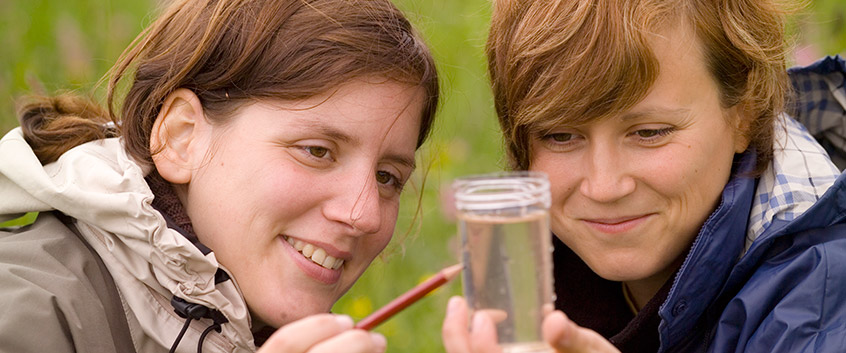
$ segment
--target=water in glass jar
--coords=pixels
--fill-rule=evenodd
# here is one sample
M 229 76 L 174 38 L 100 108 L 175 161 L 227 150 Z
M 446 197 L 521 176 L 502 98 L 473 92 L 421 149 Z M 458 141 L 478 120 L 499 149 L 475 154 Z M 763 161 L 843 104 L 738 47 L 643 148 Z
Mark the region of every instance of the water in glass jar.
M 463 274 L 464 293 L 472 310 L 486 310 L 497 324 L 498 340 L 504 352 L 552 352 L 551 348 L 542 342 L 541 325 L 546 310 L 552 310 L 553 297 L 551 261 L 551 237 L 547 210 L 539 210 L 531 213 L 505 217 L 500 215 L 459 214 L 459 229 L 463 243 L 462 254 L 465 266 Z

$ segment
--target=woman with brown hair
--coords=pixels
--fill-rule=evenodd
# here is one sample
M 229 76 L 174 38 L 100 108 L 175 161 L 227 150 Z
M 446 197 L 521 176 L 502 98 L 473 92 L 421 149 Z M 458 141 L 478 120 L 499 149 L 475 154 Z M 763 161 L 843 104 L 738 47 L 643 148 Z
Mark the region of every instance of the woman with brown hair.
M 262 352 L 378 352 L 386 349 L 383 336 L 353 329 L 350 317 L 328 314 L 333 304 L 352 285 L 391 238 L 397 216 L 400 191 L 414 169 L 415 152 L 428 135 L 438 103 L 438 79 L 430 53 L 402 13 L 387 0 L 182 0 L 174 2 L 141 34 L 113 68 L 108 87 L 108 110 L 77 96 L 34 98 L 20 110 L 21 126 L 0 139 L 0 223 L 26 212 L 40 212 L 34 224 L 0 233 L 0 352 L 189 352 L 252 352 L 260 345 Z M 129 81 L 125 96 L 118 94 L 123 81 Z
M 550 178 L 552 198 L 550 213 L 555 246 L 554 261 L 557 310 L 543 321 L 544 339 L 558 352 L 841 352 L 846 345 L 846 183 L 819 144 L 784 111 L 790 85 L 785 62 L 784 15 L 779 2 L 763 0 L 513 1 L 496 1 L 487 50 L 496 107 L 513 169 L 545 172 Z M 467 306 L 461 298 L 451 299 L 442 333 L 449 352 L 497 352 L 495 323 L 484 313 L 475 313 L 471 331 L 467 330 Z

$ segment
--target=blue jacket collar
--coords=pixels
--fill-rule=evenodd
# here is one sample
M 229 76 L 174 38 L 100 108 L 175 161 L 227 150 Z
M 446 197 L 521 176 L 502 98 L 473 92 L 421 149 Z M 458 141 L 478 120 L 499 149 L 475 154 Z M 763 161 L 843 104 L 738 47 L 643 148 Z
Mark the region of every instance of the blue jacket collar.
M 663 349 L 677 344 L 683 337 L 680 333 L 691 332 L 698 319 L 712 301 L 707 298 L 715 298 L 720 290 L 721 285 L 736 263 L 744 247 L 744 239 L 735 235 L 745 233 L 748 218 L 756 183 L 756 179 L 740 176 L 754 169 L 756 154 L 750 151 L 735 158 L 739 161 L 734 176 L 723 190 L 721 202 L 702 227 L 676 277 L 667 299 L 658 311 L 662 321 L 659 327 Z
M 689 333 L 700 320 L 708 315 L 718 315 L 726 299 L 744 284 L 775 240 L 804 230 L 826 226 L 843 221 L 846 216 L 846 179 L 829 160 L 825 152 L 801 124 L 788 117 L 778 120 L 785 130 L 778 129 L 773 162 L 760 178 L 743 177 L 753 169 L 756 157 L 753 150 L 737 157 L 738 164 L 733 177 L 723 190 L 721 203 L 702 227 L 675 279 L 667 299 L 658 312 L 663 320 L 659 327 L 663 349 L 674 346 L 685 338 L 681 333 Z M 716 310 L 707 310 L 710 306 Z

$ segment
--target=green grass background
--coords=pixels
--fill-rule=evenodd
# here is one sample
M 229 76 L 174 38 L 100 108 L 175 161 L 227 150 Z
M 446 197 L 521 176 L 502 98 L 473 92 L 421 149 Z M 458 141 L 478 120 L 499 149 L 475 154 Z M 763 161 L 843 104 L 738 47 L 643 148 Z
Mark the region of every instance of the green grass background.
M 419 154 L 420 171 L 405 194 L 396 236 L 386 252 L 373 265 L 345 297 L 334 306 L 334 311 L 360 319 L 443 267 L 457 262 L 457 245 L 455 223 L 444 210 L 443 193 L 453 178 L 461 175 L 494 171 L 504 168 L 499 135 L 487 82 L 483 49 L 490 13 L 488 0 L 396 0 L 397 5 L 404 10 L 425 36 L 438 62 L 443 88 L 443 102 L 432 138 Z M 16 98 L 24 94 L 65 90 L 87 93 L 114 62 L 125 46 L 154 18 L 159 2 L 151 0 L 0 0 L 0 134 L 17 126 L 14 110 Z M 440 328 L 447 299 L 452 295 L 461 293 L 458 279 L 376 328 L 388 338 L 388 352 L 441 352 Z M 805 11 L 795 17 L 791 30 L 798 43 L 793 63 L 804 63 L 825 55 L 846 52 L 846 5 L 840 0 L 814 0 Z M 421 218 L 414 220 L 419 198 Z M 94 94 L 102 98 L 101 89 Z

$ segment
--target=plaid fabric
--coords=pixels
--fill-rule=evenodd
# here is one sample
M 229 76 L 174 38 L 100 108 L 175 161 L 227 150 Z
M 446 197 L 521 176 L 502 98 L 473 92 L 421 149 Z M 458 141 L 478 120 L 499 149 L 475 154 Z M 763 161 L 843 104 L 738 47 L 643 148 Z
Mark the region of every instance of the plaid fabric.
M 760 178 L 749 219 L 746 243 L 746 249 L 776 220 L 791 221 L 810 208 L 834 182 L 841 172 L 830 160 L 826 152 L 805 127 L 785 114 L 778 122 L 774 150 L 774 157 L 769 167 Z
M 828 56 L 809 66 L 792 68 L 787 70 L 795 91 L 794 112 L 796 120 L 784 115 L 777 123 L 773 162 L 760 178 L 748 224 L 746 250 L 775 220 L 792 221 L 811 207 L 834 182 L 846 164 L 846 62 L 839 56 Z
M 794 117 L 807 128 L 829 153 L 832 159 L 841 170 L 846 168 L 846 62 L 839 56 L 833 57 L 829 56 L 806 67 L 797 67 L 789 69 L 788 73 L 795 91 L 794 112 Z

